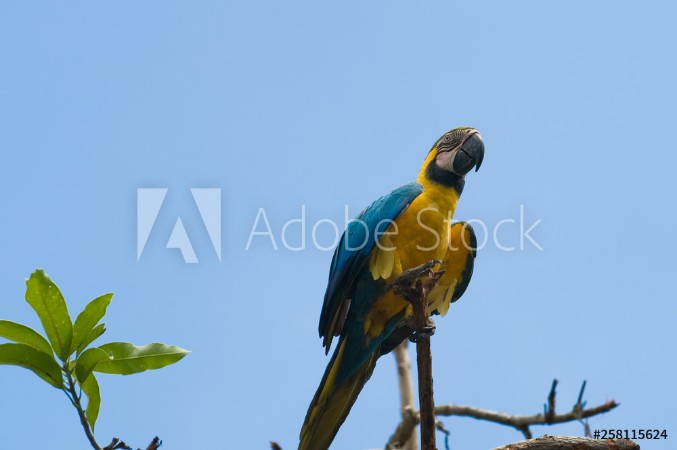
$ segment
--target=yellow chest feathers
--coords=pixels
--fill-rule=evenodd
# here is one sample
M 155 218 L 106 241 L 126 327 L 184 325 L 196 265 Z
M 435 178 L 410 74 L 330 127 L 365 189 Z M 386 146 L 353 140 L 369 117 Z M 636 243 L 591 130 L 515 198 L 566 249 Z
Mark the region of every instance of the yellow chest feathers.
M 438 259 L 443 260 L 449 245 L 451 221 L 458 201 L 458 195 L 455 190 L 436 185 L 424 186 L 424 190 L 400 216 L 389 226 L 385 233 L 378 237 L 377 244 L 370 256 L 369 268 L 374 279 L 382 278 L 389 281 L 406 269 L 417 266 L 432 259 Z

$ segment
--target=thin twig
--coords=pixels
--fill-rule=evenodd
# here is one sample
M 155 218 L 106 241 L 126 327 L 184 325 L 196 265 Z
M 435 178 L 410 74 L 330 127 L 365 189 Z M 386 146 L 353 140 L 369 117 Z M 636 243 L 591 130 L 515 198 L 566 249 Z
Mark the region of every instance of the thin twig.
M 146 450 L 156 450 L 162 445 L 162 441 L 156 436 L 151 442 L 148 446 Z
M 528 425 L 526 425 L 519 428 L 518 427 L 519 432 L 520 430 L 525 438 L 526 439 L 532 439 L 533 436 L 530 429 Z
M 62 368 L 68 382 L 68 392 L 70 393 L 69 397 L 78 414 L 82 426 L 85 432 L 85 434 L 90 443 L 95 450 L 102 450 L 101 448 L 94 438 L 91 428 L 87 419 L 79 397 L 77 395 L 75 386 L 75 382 L 68 366 L 68 362 L 66 362 Z
M 581 387 L 577 401 L 572 410 L 577 413 L 578 418 L 579 422 L 583 425 L 585 437 L 592 437 L 588 419 L 583 420 L 581 413 L 584 410 L 586 403 L 583 399 L 585 388 L 588 381 L 584 380 Z
M 548 401 L 547 405 L 544 405 L 544 413 L 546 420 L 549 424 L 555 413 L 556 391 L 556 387 L 558 383 L 558 379 L 554 379 L 552 383 L 551 389 L 548 397 Z
M 113 438 L 110 444 L 103 448 L 99 446 L 95 439 L 91 428 L 81 403 L 81 397 L 77 395 L 76 384 L 72 374 L 68 368 L 68 363 L 65 363 L 62 369 L 66 378 L 68 384 L 68 388 L 63 390 L 77 411 L 81 424 L 90 443 L 95 450 L 119 450 L 132 449 L 126 443 L 118 438 Z M 162 445 L 162 441 L 156 436 L 145 450 L 156 450 Z
M 445 450 L 450 450 L 450 446 L 449 442 L 450 432 L 444 425 L 441 421 L 437 420 L 436 422 L 436 426 L 438 430 L 442 432 L 445 436 L 444 442 L 445 444 Z
M 118 438 L 113 437 L 112 442 L 102 449 L 103 450 L 130 450 L 131 448 L 123 441 L 122 441 Z
M 582 384 L 576 404 L 579 405 L 584 406 L 583 397 L 587 382 L 585 379 Z

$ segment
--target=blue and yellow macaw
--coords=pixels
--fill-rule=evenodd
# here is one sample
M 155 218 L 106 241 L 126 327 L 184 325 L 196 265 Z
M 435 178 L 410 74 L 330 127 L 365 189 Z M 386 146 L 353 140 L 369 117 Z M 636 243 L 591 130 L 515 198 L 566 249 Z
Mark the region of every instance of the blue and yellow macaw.
M 411 305 L 393 292 L 392 284 L 403 271 L 435 259 L 442 261 L 441 269 L 444 273 L 428 296 L 428 306 L 432 314 L 445 315 L 450 305 L 463 294 L 471 278 L 475 256 L 476 240 L 471 225 L 461 222 L 452 224 L 451 219 L 464 186 L 466 174 L 473 168 L 479 169 L 484 155 L 484 144 L 477 129 L 462 127 L 446 132 L 431 148 L 415 182 L 405 185 L 377 200 L 348 225 L 333 255 L 319 326 L 319 333 L 328 354 L 334 336 L 340 336 L 339 341 L 309 408 L 300 435 L 299 450 L 327 450 L 360 392 L 374 370 L 376 360 L 411 335 Z

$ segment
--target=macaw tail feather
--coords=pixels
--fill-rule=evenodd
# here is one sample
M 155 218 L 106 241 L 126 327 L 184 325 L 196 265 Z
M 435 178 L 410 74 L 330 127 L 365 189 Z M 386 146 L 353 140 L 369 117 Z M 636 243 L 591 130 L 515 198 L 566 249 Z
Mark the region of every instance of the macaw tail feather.
M 340 371 L 343 363 L 343 354 L 346 340 L 341 339 L 327 367 L 320 384 L 308 410 L 300 435 L 299 450 L 324 450 L 328 449 L 340 427 L 345 420 L 351 408 L 365 384 L 372 374 L 379 354 L 375 351 L 363 364 L 344 379 L 337 382 L 337 375 Z

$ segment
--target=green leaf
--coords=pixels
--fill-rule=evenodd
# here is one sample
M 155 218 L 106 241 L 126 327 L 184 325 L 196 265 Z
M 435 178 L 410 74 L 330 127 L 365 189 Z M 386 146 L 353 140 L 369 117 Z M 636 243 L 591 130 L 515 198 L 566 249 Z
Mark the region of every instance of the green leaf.
M 179 347 L 155 343 L 150 344 L 139 347 L 129 343 L 113 342 L 98 347 L 108 354 L 110 358 L 108 361 L 102 361 L 97 364 L 94 371 L 103 373 L 129 375 L 149 370 L 161 368 L 174 363 L 186 356 L 190 352 Z
M 48 355 L 43 352 L 25 344 L 15 343 L 9 343 L 5 344 L 0 344 L 0 364 L 13 365 L 23 367 L 32 371 L 53 386 L 59 389 L 63 387 L 63 381 L 61 368 L 52 355 Z
M 85 309 L 78 315 L 73 326 L 73 339 L 71 344 L 70 351 L 72 353 L 80 349 L 83 343 L 88 337 L 91 331 L 104 316 L 113 296 L 113 293 L 108 293 L 96 298 L 86 305 Z
M 39 269 L 34 272 L 27 281 L 26 300 L 33 308 L 36 312 L 41 321 L 51 345 L 58 357 L 62 360 L 66 360 L 70 354 L 73 330 L 71 319 L 69 315 L 65 301 L 57 286 L 46 276 L 43 270 Z
M 101 361 L 109 359 L 107 353 L 98 348 L 91 348 L 86 350 L 77 358 L 75 368 L 75 374 L 77 379 L 81 384 L 85 382 L 97 364 Z
M 84 393 L 86 394 L 88 401 L 85 413 L 87 419 L 93 431 L 98 417 L 101 401 L 99 386 L 95 376 L 92 373 L 84 382 L 80 384 Z
M 36 331 L 31 328 L 24 325 L 9 321 L 4 320 L 0 320 L 0 337 L 11 340 L 15 342 L 28 345 L 50 356 L 53 356 L 53 351 L 48 341 Z
M 106 331 L 105 327 L 105 323 L 101 323 L 92 329 L 88 336 L 82 343 L 77 350 L 78 355 L 89 345 Z

